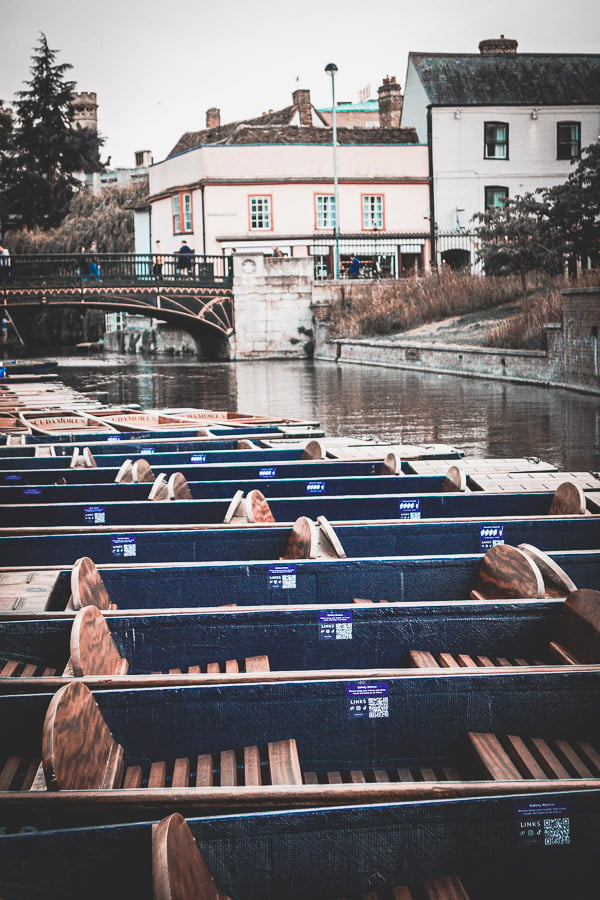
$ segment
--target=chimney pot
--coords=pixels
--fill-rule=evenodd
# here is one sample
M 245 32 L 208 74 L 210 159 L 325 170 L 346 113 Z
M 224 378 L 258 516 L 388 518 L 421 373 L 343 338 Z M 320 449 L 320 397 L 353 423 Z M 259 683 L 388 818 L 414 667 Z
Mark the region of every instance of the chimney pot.
M 293 105 L 298 109 L 301 126 L 310 126 L 313 124 L 312 117 L 312 107 L 310 97 L 310 91 L 305 89 L 298 89 L 293 92 Z
M 220 126 L 220 108 L 209 108 L 206 112 L 206 128 L 212 128 Z
M 379 123 L 381 128 L 396 128 L 400 126 L 400 122 L 403 99 L 401 93 L 401 88 L 394 76 L 387 76 L 383 79 L 383 83 L 378 89 L 379 113 Z
M 500 35 L 500 38 L 482 40 L 478 45 L 480 53 L 483 55 L 496 54 L 508 54 L 517 52 L 518 42 L 513 39 L 507 39 L 504 35 Z

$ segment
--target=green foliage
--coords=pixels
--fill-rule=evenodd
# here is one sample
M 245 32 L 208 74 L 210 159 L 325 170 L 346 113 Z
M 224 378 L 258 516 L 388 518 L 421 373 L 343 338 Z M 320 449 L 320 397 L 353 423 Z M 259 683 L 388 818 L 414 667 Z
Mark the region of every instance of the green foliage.
M 134 252 L 134 231 L 133 204 L 147 193 L 147 182 L 141 182 L 128 187 L 112 187 L 103 190 L 99 196 L 84 189 L 74 196 L 69 205 L 67 214 L 59 227 L 47 230 L 24 228 L 7 233 L 6 242 L 13 253 L 63 253 L 78 252 L 82 245 L 87 247 L 95 239 L 100 253 L 119 252 Z
M 488 274 L 498 275 L 519 274 L 522 280 L 524 297 L 526 298 L 526 275 L 540 269 L 554 274 L 560 272 L 569 258 L 581 261 L 585 268 L 590 260 L 592 268 L 598 266 L 600 247 L 600 140 L 584 150 L 574 170 L 562 185 L 507 199 L 503 207 L 492 209 L 473 217 L 480 224 L 474 229 L 480 242 L 479 258 Z
M 17 115 L 9 134 L 0 138 L 0 183 L 3 187 L 3 205 L 5 213 L 16 216 L 29 228 L 47 228 L 56 226 L 62 221 L 72 197 L 81 184 L 74 173 L 100 170 L 99 148 L 102 141 L 94 133 L 74 126 L 72 102 L 75 82 L 65 79 L 71 65 L 55 63 L 57 51 L 50 49 L 45 35 L 41 34 L 39 43 L 32 58 L 31 79 L 26 83 L 27 89 L 19 92 L 16 104 Z M 3 119 L 3 132 L 8 123 Z
M 600 140 L 583 150 L 581 158 L 565 183 L 544 192 L 545 200 L 549 207 L 549 215 L 556 231 L 563 236 L 563 249 L 566 254 L 573 255 L 582 260 L 590 259 L 593 267 L 600 265 Z

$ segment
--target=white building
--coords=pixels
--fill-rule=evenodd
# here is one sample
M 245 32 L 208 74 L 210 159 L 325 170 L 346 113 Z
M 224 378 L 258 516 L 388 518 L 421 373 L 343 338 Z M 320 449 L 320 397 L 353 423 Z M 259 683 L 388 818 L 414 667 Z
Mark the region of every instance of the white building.
M 270 254 L 278 247 L 284 254 L 298 257 L 315 256 L 315 271 L 323 275 L 332 273 L 333 233 L 336 212 L 333 180 L 334 162 L 332 130 L 325 117 L 311 105 L 309 90 L 295 90 L 291 106 L 253 119 L 221 125 L 219 109 L 209 109 L 204 130 L 183 134 L 167 158 L 149 168 L 149 213 L 147 223 L 139 232 L 139 249 L 144 252 L 159 239 L 164 253 L 176 252 L 184 238 L 196 254 L 227 254 L 252 250 Z M 392 274 L 424 267 L 428 262 L 428 170 L 427 147 L 418 142 L 414 128 L 399 128 L 399 86 L 390 78 L 385 85 L 392 92 L 398 113 L 396 125 L 386 119 L 386 127 L 341 127 L 337 128 L 338 222 L 342 269 L 355 251 L 368 262 L 384 256 L 384 267 Z
M 466 253 L 457 235 L 454 241 L 443 232 L 469 230 L 473 214 L 503 203 L 504 199 L 564 182 L 572 169 L 571 161 L 579 158 L 582 149 L 597 140 L 600 133 L 600 54 L 517 54 L 517 41 L 502 38 L 480 42 L 478 54 L 409 53 L 401 125 L 416 129 L 420 143 L 429 143 L 432 179 L 430 203 L 431 223 L 439 229 L 438 256 L 455 262 L 451 252 Z

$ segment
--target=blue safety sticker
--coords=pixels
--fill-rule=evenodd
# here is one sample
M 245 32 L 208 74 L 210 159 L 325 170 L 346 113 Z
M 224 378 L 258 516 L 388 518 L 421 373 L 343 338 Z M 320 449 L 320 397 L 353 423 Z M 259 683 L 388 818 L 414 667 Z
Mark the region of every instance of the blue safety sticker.
M 83 510 L 83 519 L 85 524 L 99 525 L 106 523 L 106 517 L 105 508 L 102 506 L 86 506 Z
M 296 565 L 290 565 L 276 564 L 268 567 L 268 582 L 269 588 L 280 589 L 296 589 Z
M 197 453 L 191 455 L 190 460 L 191 463 L 206 463 L 207 459 L 206 453 Z
M 115 434 L 113 435 L 108 435 L 106 439 L 108 443 L 109 442 L 112 442 L 119 441 L 123 438 L 121 434 Z
M 318 613 L 319 633 L 319 640 L 351 640 L 353 636 L 352 631 L 352 610 L 344 610 L 340 611 L 330 610 L 323 610 Z
M 24 496 L 40 496 L 42 493 L 42 488 L 40 487 L 38 488 L 24 488 L 22 492 Z
M 421 519 L 421 502 L 420 498 L 404 498 L 399 501 L 399 518 L 404 519 Z
M 388 682 L 359 682 L 346 685 L 346 694 L 348 718 L 389 718 L 388 687 Z
M 546 846 L 568 845 L 571 841 L 570 819 L 566 803 L 557 802 L 553 800 L 519 800 L 515 805 L 515 813 L 517 820 L 517 828 L 518 842 L 525 845 Z
M 138 452 L 141 454 L 153 454 L 156 452 L 155 447 L 151 446 L 147 446 L 149 447 L 140 447 Z
M 136 542 L 135 536 L 127 535 L 120 535 L 111 538 L 111 554 L 113 558 L 118 559 L 136 557 L 137 553 Z
M 326 493 L 326 485 L 325 481 L 308 481 L 305 486 L 306 492 L 308 495 L 322 494 Z
M 273 466 L 269 467 L 264 467 L 259 470 L 258 474 L 259 478 L 264 479 L 271 479 L 276 477 L 277 471 L 276 467 Z
M 486 551 L 495 545 L 504 543 L 504 526 L 501 522 L 496 524 L 488 524 L 480 526 L 480 547 L 481 551 Z
M 20 474 L 16 474 L 10 473 L 12 474 L 8 474 L 4 475 L 4 480 L 8 482 L 19 482 L 23 480 L 23 476 Z

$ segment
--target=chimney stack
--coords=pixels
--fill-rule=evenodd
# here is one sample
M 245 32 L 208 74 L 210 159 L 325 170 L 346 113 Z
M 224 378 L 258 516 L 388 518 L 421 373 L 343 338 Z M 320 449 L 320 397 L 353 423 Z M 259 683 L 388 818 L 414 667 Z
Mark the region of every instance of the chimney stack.
M 500 35 L 500 38 L 482 40 L 478 46 L 479 50 L 482 55 L 497 54 L 513 54 L 517 52 L 518 42 L 513 39 L 506 39 L 504 35 Z
M 310 91 L 305 89 L 297 89 L 293 94 L 293 105 L 298 109 L 301 126 L 310 126 L 313 124 L 312 113 L 312 109 L 310 97 Z
M 394 76 L 389 77 L 385 77 L 382 84 L 378 89 L 379 113 L 379 124 L 381 128 L 396 128 L 400 126 L 403 99 L 401 93 L 401 89 Z
M 209 108 L 206 112 L 206 129 L 214 128 L 220 126 L 220 108 Z

